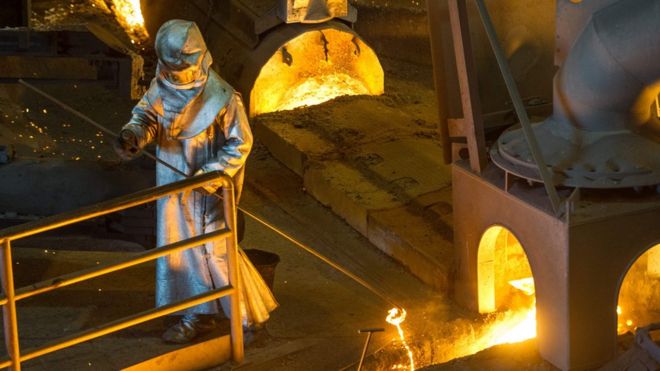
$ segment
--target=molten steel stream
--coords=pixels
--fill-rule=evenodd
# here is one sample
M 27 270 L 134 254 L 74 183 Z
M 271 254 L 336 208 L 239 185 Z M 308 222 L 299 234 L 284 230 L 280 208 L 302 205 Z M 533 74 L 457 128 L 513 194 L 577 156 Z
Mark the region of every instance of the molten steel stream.
M 397 328 L 400 339 L 407 352 L 408 357 L 411 371 L 415 371 L 415 366 L 412 352 L 405 338 L 404 332 L 401 327 L 401 323 L 405 320 L 407 313 L 403 308 L 393 308 L 389 310 L 388 315 L 386 319 L 387 322 L 393 325 Z M 401 365 L 397 365 L 396 368 L 404 368 L 405 366 Z

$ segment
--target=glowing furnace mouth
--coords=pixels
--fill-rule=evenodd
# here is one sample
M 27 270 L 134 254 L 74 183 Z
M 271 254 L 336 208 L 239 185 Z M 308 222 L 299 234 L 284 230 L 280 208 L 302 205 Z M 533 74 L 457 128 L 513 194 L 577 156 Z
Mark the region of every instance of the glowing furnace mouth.
M 250 116 L 255 116 L 260 114 L 319 104 L 343 95 L 378 95 L 383 93 L 384 79 L 383 71 L 375 52 L 349 28 L 340 22 L 329 22 L 321 25 L 300 27 L 298 35 L 290 39 L 280 46 L 262 67 L 259 72 L 250 93 Z

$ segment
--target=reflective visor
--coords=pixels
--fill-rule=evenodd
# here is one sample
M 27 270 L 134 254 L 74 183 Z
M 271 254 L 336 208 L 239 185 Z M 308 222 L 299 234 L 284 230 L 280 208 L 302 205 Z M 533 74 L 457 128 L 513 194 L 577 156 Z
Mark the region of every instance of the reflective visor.
M 184 85 L 189 84 L 195 81 L 200 77 L 200 73 L 201 69 L 199 66 L 191 66 L 180 71 L 175 70 L 167 69 L 163 72 L 164 76 L 167 80 L 173 84 L 178 85 Z

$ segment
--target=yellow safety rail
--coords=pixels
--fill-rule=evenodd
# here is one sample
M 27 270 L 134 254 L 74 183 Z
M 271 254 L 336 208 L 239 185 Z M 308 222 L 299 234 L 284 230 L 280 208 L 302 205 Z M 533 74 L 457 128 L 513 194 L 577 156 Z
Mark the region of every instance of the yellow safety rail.
M 22 362 L 160 317 L 221 297 L 230 296 L 230 312 L 232 359 L 238 363 L 244 359 L 243 337 L 239 304 L 238 246 L 236 236 L 236 209 L 232 179 L 219 170 L 173 183 L 148 189 L 129 195 L 117 198 L 90 206 L 9 228 L 0 231 L 0 241 L 2 245 L 2 252 L 0 256 L 1 282 L 5 296 L 0 298 L 0 304 L 3 308 L 5 341 L 9 358 L 0 361 L 0 368 L 11 367 L 12 370 L 20 370 Z M 209 291 L 182 301 L 142 312 L 33 348 L 21 351 L 19 342 L 16 306 L 17 301 L 150 261 L 169 254 L 191 248 L 218 239 L 226 238 L 229 242 L 227 252 L 229 285 Z M 17 289 L 14 286 L 11 245 L 12 241 L 154 201 L 162 197 L 198 188 L 210 183 L 221 184 L 222 188 L 224 213 L 227 227 L 223 229 L 157 248 L 141 253 L 127 261 L 100 266 L 50 279 Z

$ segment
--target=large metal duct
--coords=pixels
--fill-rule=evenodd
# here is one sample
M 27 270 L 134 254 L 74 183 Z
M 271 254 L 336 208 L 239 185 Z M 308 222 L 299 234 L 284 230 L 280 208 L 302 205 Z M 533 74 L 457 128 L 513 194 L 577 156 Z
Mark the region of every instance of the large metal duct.
M 554 111 L 552 117 L 533 126 L 545 160 L 554 170 L 556 184 L 589 188 L 616 188 L 655 185 L 660 184 L 660 122 L 658 118 L 657 98 L 660 91 L 660 3 L 656 0 L 621 0 L 596 12 L 577 39 L 554 81 Z M 491 151 L 494 162 L 507 171 L 529 179 L 541 180 L 520 128 L 511 128 L 501 136 Z

